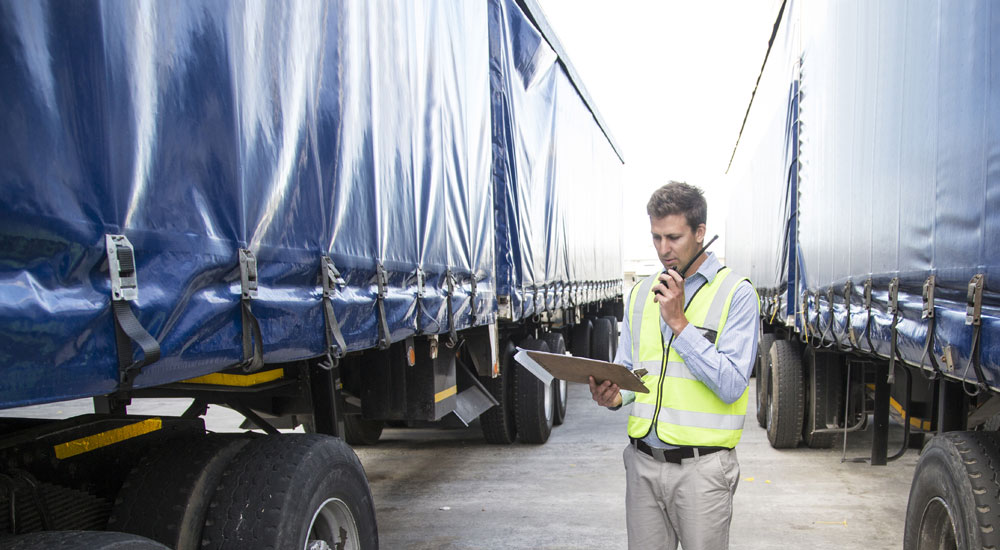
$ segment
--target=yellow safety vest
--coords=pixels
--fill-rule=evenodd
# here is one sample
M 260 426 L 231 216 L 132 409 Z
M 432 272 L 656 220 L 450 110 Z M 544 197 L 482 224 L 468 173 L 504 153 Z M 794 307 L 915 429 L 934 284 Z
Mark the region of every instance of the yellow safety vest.
M 669 343 L 664 341 L 660 328 L 660 307 L 653 300 L 652 288 L 658 280 L 658 272 L 633 287 L 630 297 L 630 327 L 632 339 L 633 368 L 648 370 L 642 380 L 650 393 L 637 393 L 628 424 L 628 436 L 637 439 L 646 438 L 655 422 L 657 438 L 669 444 L 681 446 L 719 447 L 733 448 L 740 440 L 748 402 L 748 390 L 733 404 L 726 403 L 690 372 L 681 356 Z M 732 270 L 724 267 L 698 290 L 685 309 L 685 315 L 689 322 L 718 347 L 717 335 L 723 333 L 732 298 L 739 283 L 747 279 L 732 275 Z

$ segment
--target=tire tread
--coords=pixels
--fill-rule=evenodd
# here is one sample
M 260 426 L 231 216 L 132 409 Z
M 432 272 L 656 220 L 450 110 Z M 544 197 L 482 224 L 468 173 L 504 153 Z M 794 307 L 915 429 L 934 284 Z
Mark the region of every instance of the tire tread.
M 772 408 L 777 407 L 776 414 L 771 415 L 767 430 L 769 440 L 773 448 L 794 448 L 800 440 L 803 423 L 804 405 L 804 392 L 803 375 L 800 355 L 794 344 L 786 340 L 776 340 L 769 351 L 771 366 Z

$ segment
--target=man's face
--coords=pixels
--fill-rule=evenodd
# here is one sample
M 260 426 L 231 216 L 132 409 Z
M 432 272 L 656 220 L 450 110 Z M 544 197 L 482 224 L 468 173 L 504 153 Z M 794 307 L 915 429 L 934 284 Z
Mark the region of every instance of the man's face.
M 706 229 L 704 224 L 699 225 L 697 230 L 692 230 L 683 214 L 675 214 L 660 218 L 650 216 L 651 234 L 658 257 L 665 270 L 671 268 L 678 270 L 690 262 L 701 248 Z

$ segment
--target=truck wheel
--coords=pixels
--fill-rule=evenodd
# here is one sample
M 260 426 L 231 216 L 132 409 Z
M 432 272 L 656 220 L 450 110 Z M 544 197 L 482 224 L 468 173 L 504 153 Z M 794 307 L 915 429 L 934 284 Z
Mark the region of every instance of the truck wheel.
M 612 334 L 613 328 L 607 318 L 601 318 L 594 319 L 591 346 L 591 358 L 602 361 L 609 362 L 613 361 L 613 353 Z
M 215 492 L 203 532 L 202 549 L 222 549 L 269 548 L 276 550 L 301 550 L 305 548 L 374 549 L 378 547 L 377 527 L 373 502 L 365 472 L 356 455 L 346 443 L 334 437 L 311 434 L 280 434 L 252 440 L 232 460 Z
M 604 316 L 603 318 L 609 321 L 611 328 L 611 356 L 613 360 L 617 353 L 617 348 L 619 337 L 619 320 L 614 316 Z
M 515 393 L 514 397 L 515 405 L 515 416 L 517 432 L 522 442 L 533 444 L 541 444 L 546 442 L 550 435 L 554 419 L 554 402 L 552 398 L 552 391 L 540 380 L 519 364 L 514 369 Z M 545 352 L 549 351 L 548 345 L 543 341 L 533 338 L 528 338 L 521 342 L 520 347 L 525 349 Z
M 118 494 L 108 524 L 108 529 L 145 536 L 178 550 L 197 550 L 200 546 L 202 530 L 209 503 L 225 469 L 233 457 L 251 439 L 243 434 L 208 434 L 198 438 L 182 438 L 169 441 L 166 446 L 156 447 L 132 469 Z M 185 449 L 181 454 L 172 449 Z
M 804 413 L 803 439 L 810 448 L 832 448 L 836 433 L 812 433 L 817 429 L 828 429 L 825 412 L 831 405 L 835 406 L 839 401 L 835 385 L 829 384 L 830 370 L 837 368 L 830 354 L 824 353 L 817 353 L 811 346 L 805 353 Z
M 480 378 L 482 383 L 500 404 L 492 407 L 480 415 L 479 419 L 484 438 L 488 443 L 497 444 L 510 444 L 514 442 L 517 436 L 513 397 L 514 393 L 513 382 L 513 356 L 516 350 L 513 344 L 509 339 L 504 339 L 499 359 L 500 375 L 495 378 Z
M 773 448 L 792 448 L 797 445 L 801 436 L 803 421 L 803 381 L 800 355 L 794 344 L 786 340 L 776 340 L 769 350 L 770 373 L 768 402 L 767 435 Z
M 593 325 L 589 319 L 585 319 L 580 323 L 574 326 L 571 333 L 570 352 L 575 357 L 590 357 L 591 338 L 593 329 Z
M 765 333 L 761 336 L 758 346 L 758 350 L 755 368 L 756 376 L 756 384 L 757 407 L 756 415 L 759 426 L 766 429 L 769 404 L 767 391 L 769 380 L 768 375 L 770 370 L 769 357 L 769 350 L 775 339 L 774 333 Z
M 553 380 L 551 385 L 553 394 L 554 410 L 553 425 L 559 425 L 563 424 L 565 417 L 568 398 L 568 383 L 564 380 Z M 557 332 L 547 333 L 545 339 L 551 353 L 563 355 L 566 351 L 565 340 L 562 334 Z
M 344 416 L 345 441 L 352 446 L 366 446 L 375 445 L 378 441 L 384 428 L 384 422 L 380 420 L 371 420 L 363 418 L 361 415 L 353 414 Z
M 948 548 L 996 548 L 1000 545 L 1000 483 L 997 479 L 995 468 L 1000 461 L 1000 434 L 993 432 L 949 432 L 933 437 L 924 449 L 916 467 L 909 497 L 904 534 L 904 550 Z
M 115 532 L 95 531 L 46 531 L 17 536 L 12 538 L 0 539 L 3 548 L 7 550 L 78 550 L 82 548 L 88 550 L 169 550 L 168 547 L 147 538 L 132 534 Z

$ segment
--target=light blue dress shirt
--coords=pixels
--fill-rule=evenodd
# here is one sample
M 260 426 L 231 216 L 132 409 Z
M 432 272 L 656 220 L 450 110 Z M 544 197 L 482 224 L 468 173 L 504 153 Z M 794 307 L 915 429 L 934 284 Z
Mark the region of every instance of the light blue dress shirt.
M 738 284 L 731 303 L 728 318 L 721 334 L 717 336 L 718 348 L 710 342 L 690 323 L 671 343 L 673 332 L 661 317 L 660 328 L 664 339 L 682 356 L 689 371 L 726 403 L 732 403 L 739 399 L 748 386 L 755 360 L 759 333 L 759 313 L 756 295 L 748 281 Z M 706 259 L 694 274 L 690 275 L 684 282 L 686 308 L 696 291 L 718 272 L 723 266 L 713 253 L 709 252 Z M 632 370 L 633 366 L 629 300 L 626 295 L 625 309 L 615 362 Z M 642 440 L 652 448 L 676 448 L 658 439 L 655 428 Z M 635 393 L 629 390 L 621 390 L 623 407 L 635 401 Z

